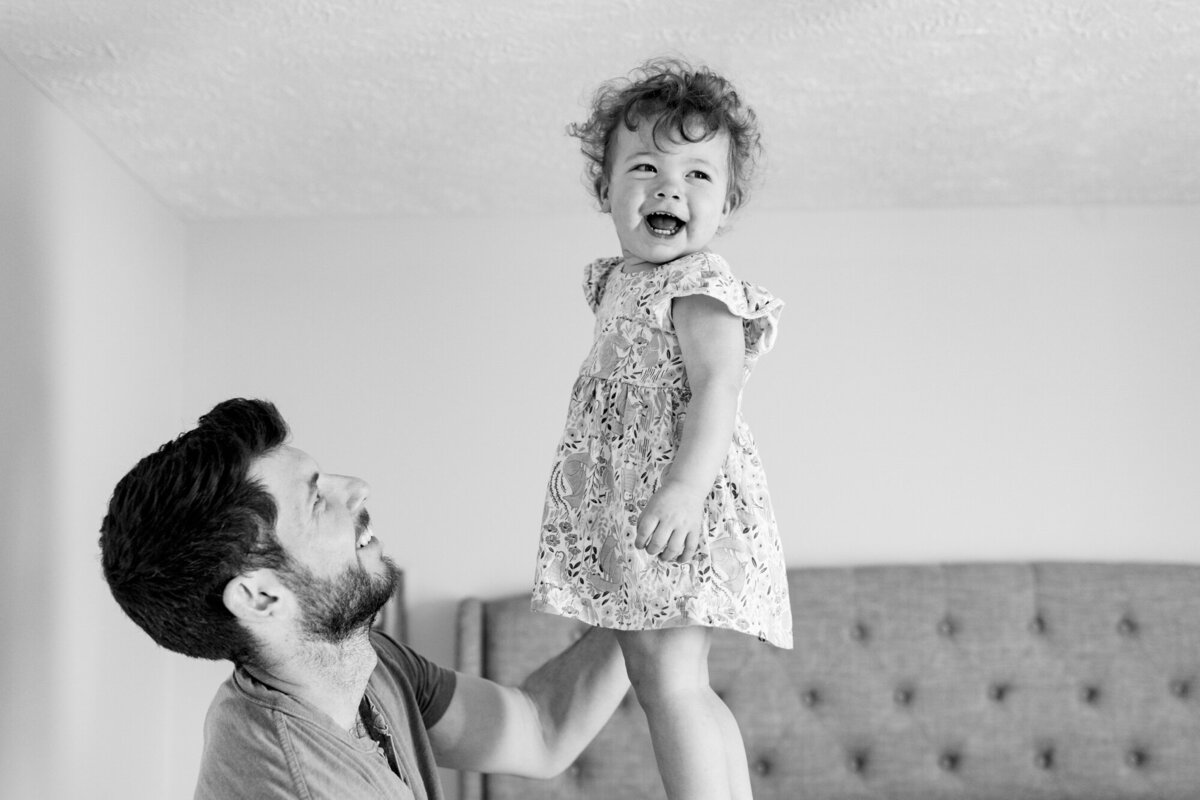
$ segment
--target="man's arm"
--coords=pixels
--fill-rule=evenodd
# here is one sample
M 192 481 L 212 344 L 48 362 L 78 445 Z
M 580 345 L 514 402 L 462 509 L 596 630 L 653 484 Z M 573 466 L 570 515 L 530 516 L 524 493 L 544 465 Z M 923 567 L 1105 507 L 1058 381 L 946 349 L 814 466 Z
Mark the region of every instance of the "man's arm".
M 483 772 L 497 772 L 545 779 L 561 773 L 596 736 L 628 690 L 629 683 L 621 653 L 612 630 L 591 629 L 578 641 L 530 675 L 520 687 L 506 687 L 480 677 L 458 674 L 455 693 L 444 715 L 428 732 L 439 766 Z

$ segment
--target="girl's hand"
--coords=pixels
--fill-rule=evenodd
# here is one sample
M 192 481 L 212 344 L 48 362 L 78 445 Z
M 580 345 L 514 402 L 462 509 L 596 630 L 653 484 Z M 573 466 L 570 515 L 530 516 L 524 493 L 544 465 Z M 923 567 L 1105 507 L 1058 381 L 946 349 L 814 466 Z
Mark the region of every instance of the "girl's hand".
M 635 546 L 667 562 L 687 563 L 696 554 L 702 517 L 703 495 L 681 484 L 665 482 L 651 498 L 638 520 Z

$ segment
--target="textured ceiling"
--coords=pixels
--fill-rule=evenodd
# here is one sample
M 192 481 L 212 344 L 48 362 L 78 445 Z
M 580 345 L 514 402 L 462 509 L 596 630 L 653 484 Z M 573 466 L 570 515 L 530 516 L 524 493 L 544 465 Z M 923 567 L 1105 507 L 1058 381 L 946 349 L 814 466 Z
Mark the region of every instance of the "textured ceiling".
M 563 126 L 585 116 L 584 101 L 600 80 L 622 74 L 652 54 L 680 54 L 728 73 L 761 116 L 768 159 L 754 206 L 784 209 L 995 204 L 1200 203 L 1200 0 L 374 0 L 0 0 L 0 52 L 168 206 L 185 218 L 524 213 L 588 208 L 578 152 Z

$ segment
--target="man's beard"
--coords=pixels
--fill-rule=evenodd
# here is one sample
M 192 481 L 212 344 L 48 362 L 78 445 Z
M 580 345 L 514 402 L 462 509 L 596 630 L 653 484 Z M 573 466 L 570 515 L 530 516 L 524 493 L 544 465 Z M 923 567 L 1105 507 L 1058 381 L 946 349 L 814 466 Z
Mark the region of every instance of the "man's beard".
M 334 644 L 345 642 L 355 634 L 369 627 L 375 616 L 393 594 L 399 578 L 399 570 L 393 561 L 386 556 L 382 558 L 385 568 L 385 575 L 373 575 L 358 565 L 352 565 L 336 578 L 321 578 L 314 575 L 307 567 L 290 560 L 279 572 L 282 581 L 296 596 L 302 612 L 301 627 L 304 634 L 313 640 Z

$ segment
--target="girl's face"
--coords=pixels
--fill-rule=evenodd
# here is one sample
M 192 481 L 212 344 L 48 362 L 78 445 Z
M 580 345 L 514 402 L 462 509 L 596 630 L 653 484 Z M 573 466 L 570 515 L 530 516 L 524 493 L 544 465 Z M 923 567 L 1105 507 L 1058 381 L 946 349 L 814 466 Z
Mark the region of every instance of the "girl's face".
M 640 121 L 638 130 L 630 131 L 622 124 L 615 132 L 608 182 L 603 195 L 602 210 L 611 214 L 627 267 L 659 265 L 701 250 L 707 247 L 734 208 L 728 199 L 729 136 L 723 130 L 699 142 L 665 140 L 657 144 L 652 135 L 654 119 Z

